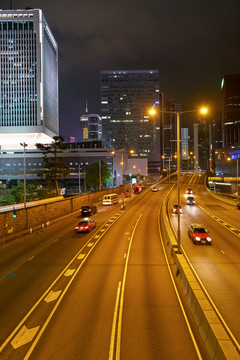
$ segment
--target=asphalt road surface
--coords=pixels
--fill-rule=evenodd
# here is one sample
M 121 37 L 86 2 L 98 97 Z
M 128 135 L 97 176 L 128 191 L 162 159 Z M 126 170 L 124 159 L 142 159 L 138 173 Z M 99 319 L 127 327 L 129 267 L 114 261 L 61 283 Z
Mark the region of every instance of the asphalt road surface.
M 28 236 L 7 247 L 0 249 L 0 341 L 0 359 L 54 359 L 63 360 L 78 359 L 89 360 L 136 359 L 143 360 L 208 359 L 193 323 L 187 320 L 185 311 L 172 280 L 172 276 L 165 256 L 159 231 L 159 208 L 169 185 L 161 185 L 156 193 L 146 190 L 141 194 L 134 195 L 129 199 L 125 209 L 121 209 L 120 204 L 108 207 L 98 206 L 98 213 L 92 217 L 97 221 L 97 227 L 89 234 L 75 234 L 74 227 L 80 219 L 80 214 L 74 214 L 39 232 Z

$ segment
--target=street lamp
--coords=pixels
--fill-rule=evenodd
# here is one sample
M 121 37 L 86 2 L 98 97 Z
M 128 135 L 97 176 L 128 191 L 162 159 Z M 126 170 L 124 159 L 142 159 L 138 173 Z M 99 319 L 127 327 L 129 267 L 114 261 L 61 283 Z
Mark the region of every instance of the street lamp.
M 187 113 L 195 112 L 199 112 L 204 115 L 208 112 L 207 108 L 202 108 L 199 110 L 177 111 L 165 111 L 160 110 L 160 112 L 165 113 L 175 114 L 177 117 L 177 193 L 178 209 L 180 209 L 180 114 Z M 180 211 L 178 211 L 178 219 L 177 238 L 177 242 L 178 248 L 177 253 L 180 254 L 181 252 L 181 247 L 180 228 Z
M 236 159 L 237 170 L 236 168 L 237 172 L 237 182 L 236 180 L 237 184 L 237 200 L 238 198 L 238 156 Z M 231 161 L 232 159 L 233 158 L 229 157 L 228 156 L 227 161 Z
M 23 146 L 24 160 L 24 208 L 26 208 L 26 166 L 25 155 L 25 151 L 27 150 L 25 150 L 28 145 L 24 142 L 25 143 L 20 143 L 21 146 Z
M 124 183 L 124 168 L 123 155 L 123 150 L 122 153 L 122 159 L 121 163 L 122 169 L 122 186 Z
M 111 152 L 112 156 L 112 187 L 114 187 L 114 157 L 116 153 L 113 149 Z

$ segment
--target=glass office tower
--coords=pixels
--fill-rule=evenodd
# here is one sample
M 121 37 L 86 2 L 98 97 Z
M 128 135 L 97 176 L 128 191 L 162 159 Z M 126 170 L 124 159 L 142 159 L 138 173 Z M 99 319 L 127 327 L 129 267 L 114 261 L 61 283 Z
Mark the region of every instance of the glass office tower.
M 160 100 L 159 85 L 159 70 L 129 70 L 127 71 L 101 71 L 101 108 L 103 135 L 103 139 L 108 147 L 116 149 L 134 150 L 134 156 L 145 157 L 151 160 L 159 160 L 160 154 L 160 118 L 159 113 L 154 117 L 150 118 L 149 111 L 155 102 Z
M 0 10 L 0 114 L 0 144 L 2 149 L 12 148 L 13 149 L 20 147 L 20 142 L 26 142 L 30 148 L 33 148 L 37 142 L 49 142 L 52 137 L 59 134 L 58 91 L 58 47 L 44 16 L 42 10 L 38 9 L 26 10 Z
M 240 73 L 236 74 L 231 74 L 225 75 L 222 79 L 221 85 L 222 99 L 222 122 L 223 134 L 222 139 L 223 147 L 235 146 L 240 144 Z

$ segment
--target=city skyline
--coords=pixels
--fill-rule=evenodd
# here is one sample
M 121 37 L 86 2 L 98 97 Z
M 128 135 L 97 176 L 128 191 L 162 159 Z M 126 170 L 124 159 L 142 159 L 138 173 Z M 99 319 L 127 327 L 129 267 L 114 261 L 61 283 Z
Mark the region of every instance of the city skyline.
M 37 0 L 28 1 L 22 0 L 12 0 L 13 8 L 24 8 L 26 5 L 42 9 L 59 46 L 59 74 L 60 134 L 66 137 L 74 136 L 79 139 L 80 125 L 80 116 L 84 114 L 87 99 L 90 113 L 100 113 L 100 70 L 132 70 L 159 69 L 160 79 L 160 89 L 164 94 L 166 99 L 174 98 L 177 102 L 182 104 L 184 110 L 192 109 L 204 102 L 212 108 L 216 107 L 220 101 L 220 87 L 222 75 L 239 72 L 239 20 L 238 1 L 227 3 L 223 1 L 203 2 L 195 4 L 188 2 L 181 6 L 177 1 L 158 3 L 154 1 L 142 1 L 137 3 L 133 0 L 119 4 L 114 4 L 107 0 L 100 3 L 93 1 L 87 4 L 80 1 L 70 1 L 67 7 L 64 2 Z M 2 9 L 9 9 L 9 1 L 3 0 Z

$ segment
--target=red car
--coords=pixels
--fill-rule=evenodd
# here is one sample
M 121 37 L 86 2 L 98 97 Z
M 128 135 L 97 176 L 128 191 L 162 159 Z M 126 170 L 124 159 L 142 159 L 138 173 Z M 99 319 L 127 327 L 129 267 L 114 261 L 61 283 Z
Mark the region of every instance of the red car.
M 211 244 L 212 242 L 212 240 L 209 234 L 209 233 L 203 225 L 194 223 L 188 226 L 188 234 L 189 236 L 192 240 L 194 244 L 200 244 L 198 243 L 207 244 Z
M 178 204 L 174 204 L 172 208 L 172 212 L 176 214 L 178 213 Z M 179 207 L 179 213 L 182 214 L 182 209 L 180 204 Z
M 124 193 L 122 193 L 122 197 L 126 198 L 131 197 L 131 194 L 128 192 Z
M 86 218 L 85 218 L 79 222 L 79 223 L 75 228 L 75 230 L 77 233 L 82 232 L 90 232 L 95 226 L 96 228 L 96 221 L 92 219 Z

